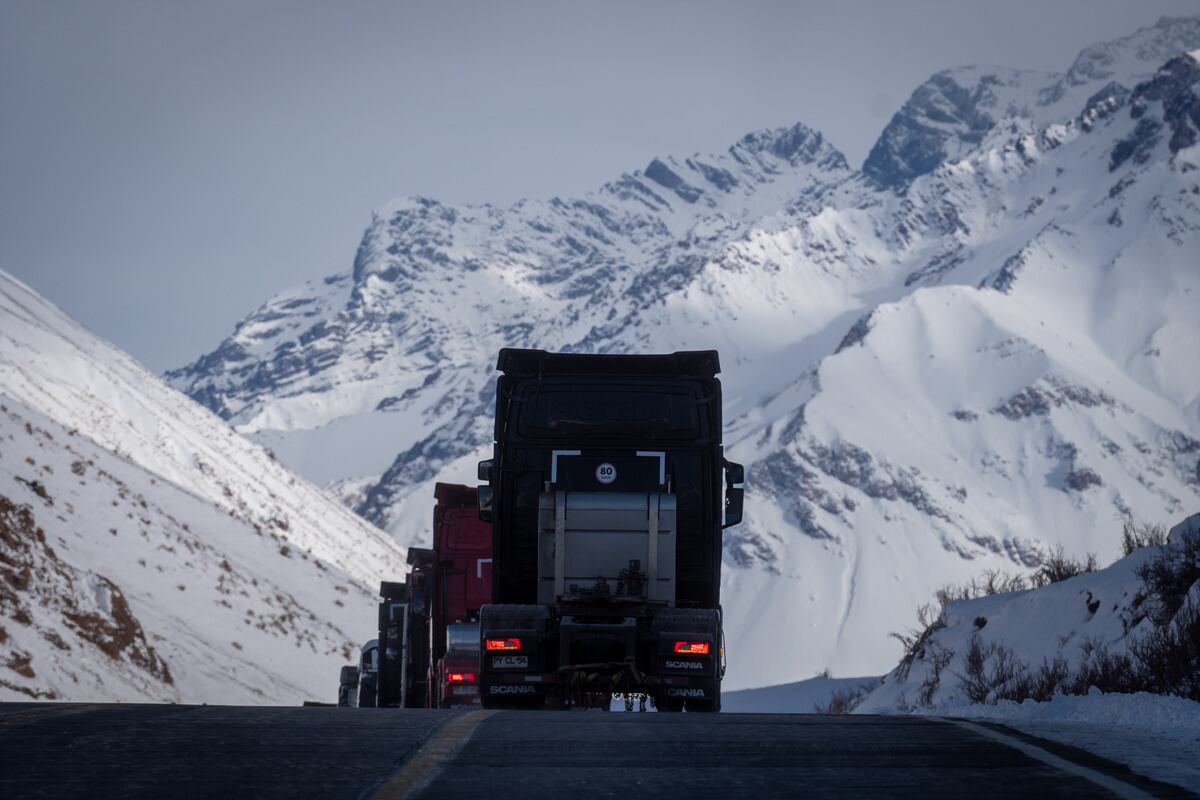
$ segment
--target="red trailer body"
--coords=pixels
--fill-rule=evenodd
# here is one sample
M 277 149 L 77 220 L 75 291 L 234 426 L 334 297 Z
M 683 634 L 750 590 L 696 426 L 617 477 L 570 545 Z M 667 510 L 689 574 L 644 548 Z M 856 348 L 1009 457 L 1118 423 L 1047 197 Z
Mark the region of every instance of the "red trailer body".
M 359 669 L 358 704 L 385 707 L 439 707 L 479 703 L 479 615 L 481 606 L 492 601 L 492 524 L 480 520 L 476 487 L 437 483 L 435 489 L 432 548 L 410 547 L 408 553 L 409 572 L 404 582 L 381 582 L 378 612 L 379 636 L 370 646 L 376 660 Z M 339 682 L 339 697 L 349 698 L 351 685 L 344 679 Z
M 433 546 L 434 556 L 430 624 L 430 649 L 428 707 L 440 707 L 478 702 L 479 644 L 478 621 L 480 607 L 492 599 L 492 527 L 480 520 L 475 487 L 438 483 L 435 488 L 436 503 L 433 518 Z

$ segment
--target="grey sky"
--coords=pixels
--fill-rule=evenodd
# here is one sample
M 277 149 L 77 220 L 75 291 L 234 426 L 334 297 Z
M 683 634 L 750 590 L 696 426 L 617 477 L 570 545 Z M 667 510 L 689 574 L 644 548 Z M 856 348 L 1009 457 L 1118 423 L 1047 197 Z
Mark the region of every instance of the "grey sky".
M 25 280 L 77 318 L 157 371 L 180 365 L 216 345 L 242 316 L 280 288 L 348 268 L 371 209 L 398 195 L 421 194 L 458 202 L 510 202 L 518 197 L 580 194 L 659 155 L 721 150 L 748 130 L 800 121 L 820 129 L 858 165 L 888 118 L 918 83 L 940 68 L 975 62 L 1063 71 L 1082 45 L 1123 35 L 1166 15 L 1200 14 L 1200 0 L 1036 0 L 786 3 L 767 2 L 425 3 L 339 2 L 72 2 L 0 0 L 0 267 Z

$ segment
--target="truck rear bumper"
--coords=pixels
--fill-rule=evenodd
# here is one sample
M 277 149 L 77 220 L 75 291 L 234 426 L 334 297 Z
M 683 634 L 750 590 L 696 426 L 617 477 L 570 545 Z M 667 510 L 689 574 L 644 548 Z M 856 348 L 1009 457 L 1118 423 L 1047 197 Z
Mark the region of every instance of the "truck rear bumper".
M 527 685 L 558 688 L 571 683 L 571 679 L 558 673 L 548 674 L 505 674 L 488 676 L 488 685 Z M 712 676 L 667 676 L 645 675 L 633 691 L 649 691 L 662 687 L 697 687 L 712 686 L 717 680 Z M 588 687 L 595 690 L 612 690 L 611 686 L 600 681 Z
M 595 705 L 595 697 L 619 694 L 644 694 L 652 697 L 661 709 L 663 702 L 712 701 L 720 697 L 720 683 L 712 676 L 643 676 L 641 683 L 619 687 L 603 680 L 582 684 L 572 680 L 570 675 L 554 673 L 542 675 L 512 675 L 492 676 L 481 688 L 485 706 L 515 701 L 537 706 Z
M 544 606 L 497 608 L 484 606 L 481 622 L 480 690 L 484 705 L 511 700 L 536 704 L 539 699 L 557 698 L 566 705 L 577 704 L 576 698 L 601 694 L 639 693 L 666 700 L 714 700 L 719 698 L 721 675 L 719 610 L 646 609 L 639 617 L 612 613 L 618 609 L 606 608 L 607 614 L 556 614 Z M 515 612 L 529 608 L 541 611 L 534 624 L 518 624 Z

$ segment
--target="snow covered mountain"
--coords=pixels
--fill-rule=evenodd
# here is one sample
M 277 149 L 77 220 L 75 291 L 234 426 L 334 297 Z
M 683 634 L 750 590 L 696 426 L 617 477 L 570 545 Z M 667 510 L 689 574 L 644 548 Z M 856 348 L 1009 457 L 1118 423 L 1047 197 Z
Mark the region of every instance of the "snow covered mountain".
M 1065 74 L 976 65 L 946 70 L 935 75 L 918 88 L 888 124 L 863 165 L 863 173 L 880 185 L 894 188 L 906 186 L 915 177 L 929 173 L 945 161 L 960 159 L 981 143 L 985 135 L 1004 117 L 1021 117 L 1041 126 L 1073 116 L 1094 97 L 1117 96 L 1123 100 L 1131 88 L 1172 57 L 1195 48 L 1200 38 L 1200 18 L 1162 18 L 1158 24 L 1112 42 L 1097 43 L 1082 50 Z
M 273 460 L 269 455 L 107 343 L 102 342 L 16 280 L 0 272 L 0 591 L 0 699 L 141 700 L 241 703 L 293 703 L 332 696 L 338 666 L 352 660 L 357 646 L 371 634 L 377 582 L 405 571 L 403 548 Z
M 914 637 L 909 653 L 864 698 L 856 710 L 861 714 L 918 710 L 927 713 L 967 704 L 995 705 L 1003 699 L 1047 701 L 1055 694 L 1086 694 L 1091 687 L 1106 691 L 1146 691 L 1195 698 L 1200 689 L 1194 641 L 1200 616 L 1200 583 L 1195 577 L 1200 569 L 1200 513 L 1174 525 L 1164 544 L 1139 548 L 1105 568 L 1080 574 L 1045 586 L 957 600 L 947 603 L 927 628 Z M 1146 574 L 1158 577 L 1147 585 Z
M 1200 47 L 1200 18 L 1168 19 L 1123 39 L 1087 48 L 1063 75 L 972 67 L 934 75 L 891 121 L 861 172 L 853 170 L 830 144 L 805 126 L 751 134 L 719 156 L 659 159 L 581 199 L 521 202 L 510 208 L 448 206 L 423 198 L 398 201 L 376 213 L 349 273 L 282 293 L 246 319 L 218 349 L 169 379 L 406 543 L 424 538 L 434 479 L 470 482 L 490 437 L 494 357 L 501 345 L 602 352 L 719 348 L 725 372 L 727 446 L 749 469 L 747 522 L 726 532 L 725 606 L 730 649 L 729 688 L 786 682 L 830 668 L 837 674 L 877 674 L 896 660 L 888 638 L 936 586 L 994 568 L 1034 568 L 1054 546 L 1111 556 L 1119 511 L 1156 522 L 1200 506 L 1200 376 L 1189 365 L 1200 343 L 1200 199 L 1196 60 L 1182 51 Z M 783 608 L 790 635 L 779 636 Z

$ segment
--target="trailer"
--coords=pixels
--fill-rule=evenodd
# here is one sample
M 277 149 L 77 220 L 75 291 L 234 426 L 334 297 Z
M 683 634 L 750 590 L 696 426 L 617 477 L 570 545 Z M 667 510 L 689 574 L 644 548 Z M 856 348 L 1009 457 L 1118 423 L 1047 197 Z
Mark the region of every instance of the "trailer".
M 477 490 L 473 487 L 439 483 L 435 487 L 436 503 L 433 520 L 435 565 L 428 575 L 431 603 L 428 707 L 445 707 L 479 703 L 478 681 L 479 663 L 479 613 L 481 606 L 490 601 L 492 592 L 492 527 L 480 519 L 477 507 Z
M 378 707 L 436 708 L 479 703 L 479 608 L 491 598 L 491 526 L 480 519 L 475 487 L 438 483 L 435 487 L 436 502 L 433 515 L 433 548 L 408 548 L 409 573 L 404 581 L 382 581 L 378 609 L 378 637 L 363 645 L 358 667 L 344 667 L 340 675 L 339 704 Z M 357 680 L 357 692 L 350 684 Z
M 720 592 L 722 529 L 741 520 L 743 468 L 723 456 L 719 360 L 716 351 L 680 352 L 667 355 L 556 354 L 538 350 L 503 349 L 499 354 L 493 456 L 479 464 L 478 513 L 492 525 L 492 602 L 481 607 L 479 687 L 483 706 L 537 708 L 602 704 L 614 693 L 647 695 L 661 711 L 718 711 L 725 667 Z

